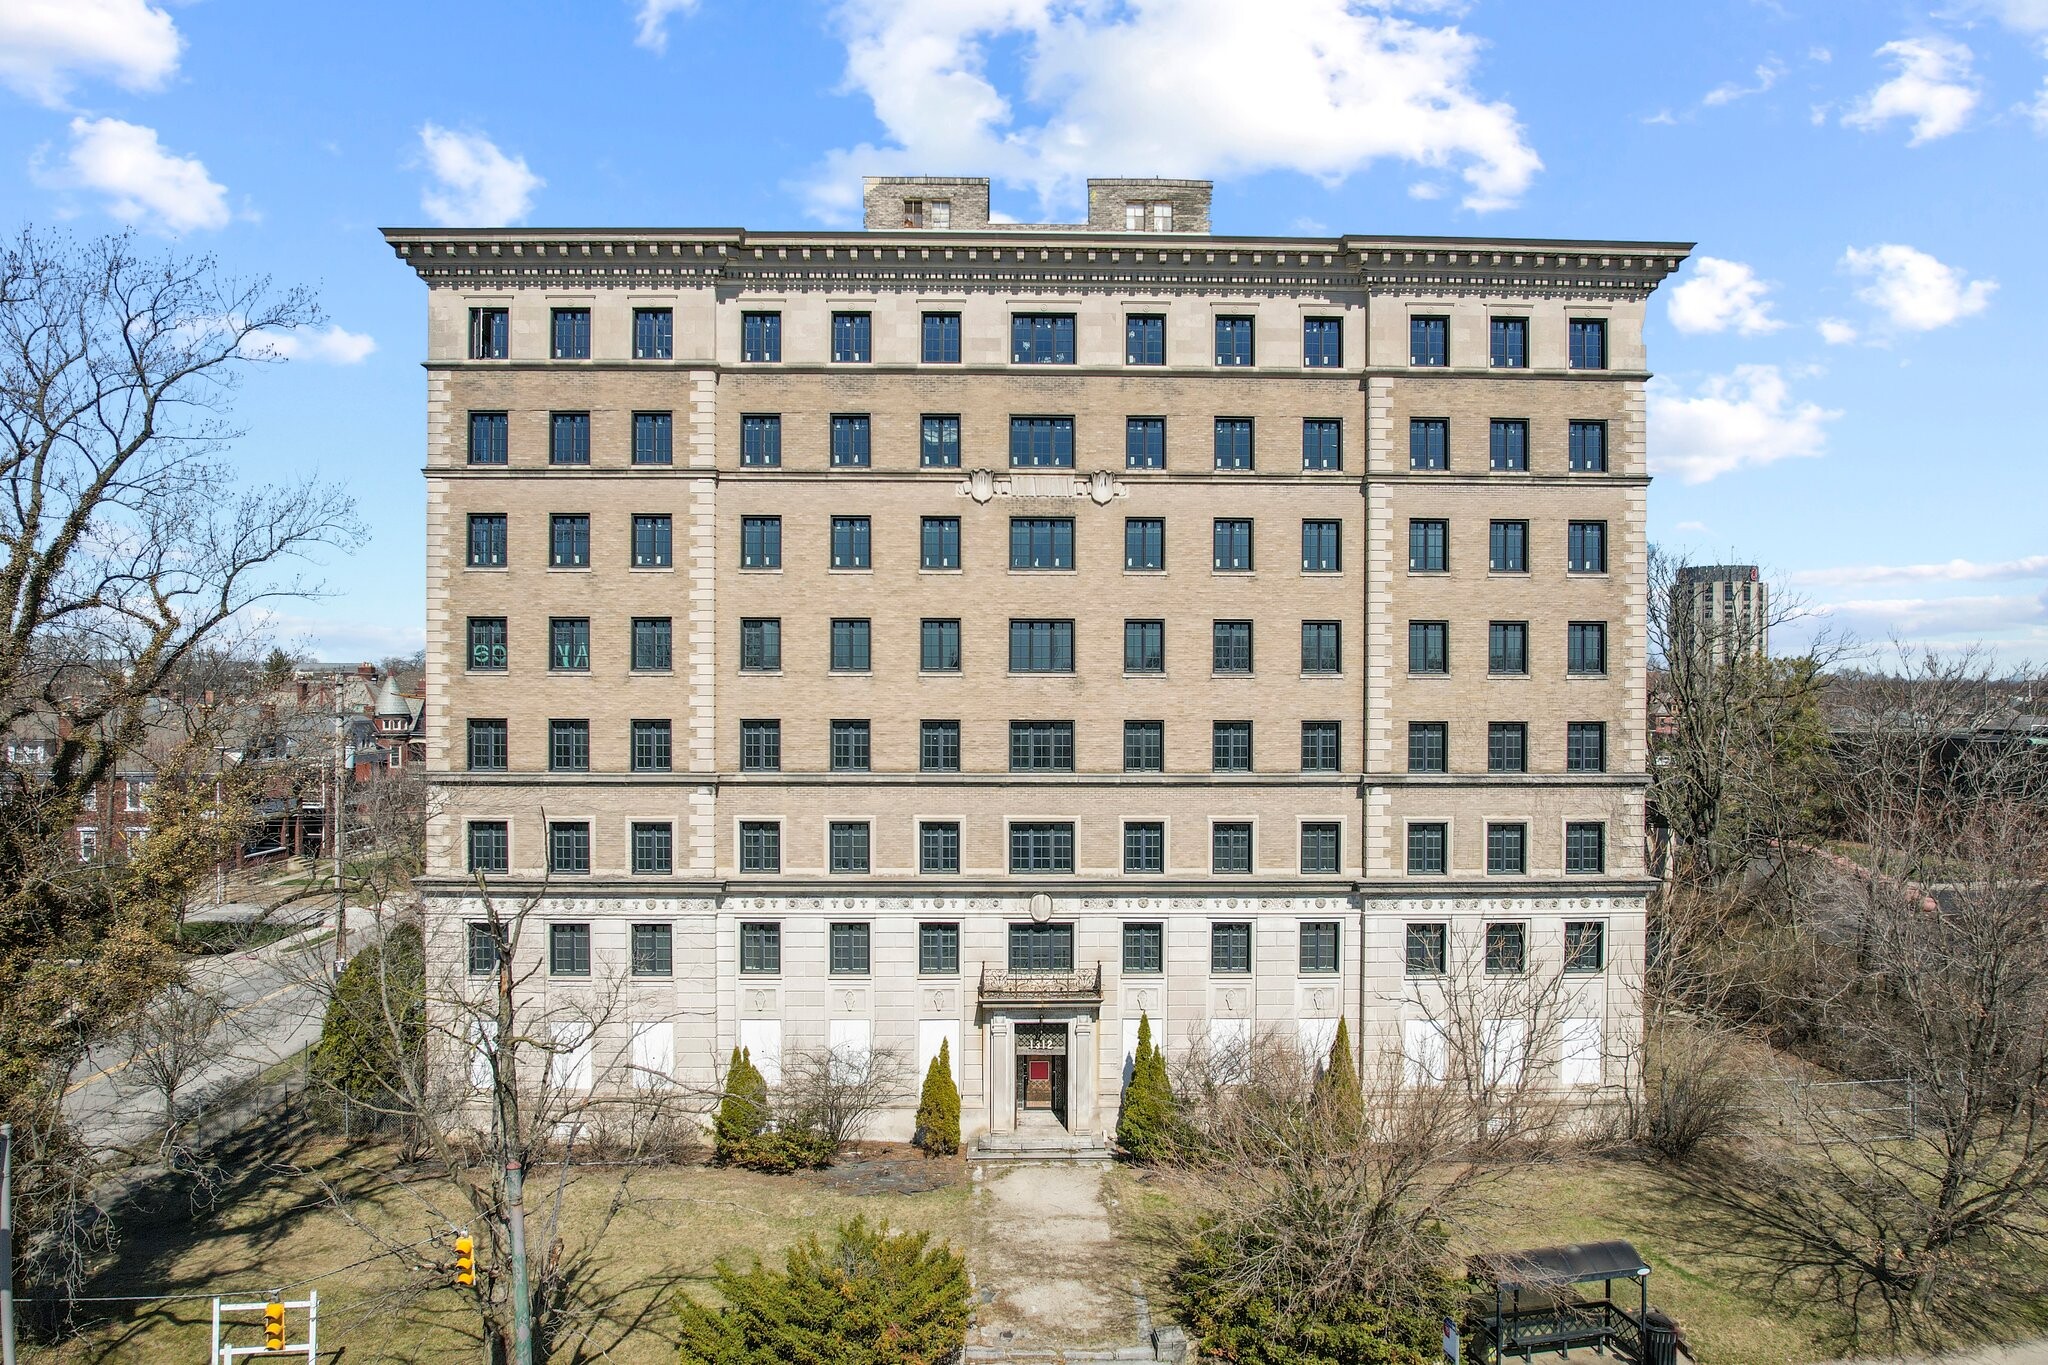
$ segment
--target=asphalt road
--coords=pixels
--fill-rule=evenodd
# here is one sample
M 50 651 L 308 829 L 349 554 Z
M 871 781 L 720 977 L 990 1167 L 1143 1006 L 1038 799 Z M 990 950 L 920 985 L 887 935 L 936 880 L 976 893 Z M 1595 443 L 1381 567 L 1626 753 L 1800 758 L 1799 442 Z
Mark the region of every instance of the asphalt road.
M 189 968 L 188 984 L 218 1001 L 221 1016 L 205 1040 L 208 1058 L 192 1069 L 181 1085 L 178 1108 L 188 1114 L 224 1102 L 276 1063 L 293 1056 L 318 1038 L 333 968 L 334 944 L 325 920 L 291 939 L 256 949 L 200 959 Z M 101 1151 L 154 1146 L 163 1129 L 163 1099 L 134 1064 L 130 1047 L 117 1037 L 98 1044 L 66 1093 L 65 1105 L 84 1139 Z M 369 935 L 370 913 L 351 914 L 351 945 L 358 950 Z

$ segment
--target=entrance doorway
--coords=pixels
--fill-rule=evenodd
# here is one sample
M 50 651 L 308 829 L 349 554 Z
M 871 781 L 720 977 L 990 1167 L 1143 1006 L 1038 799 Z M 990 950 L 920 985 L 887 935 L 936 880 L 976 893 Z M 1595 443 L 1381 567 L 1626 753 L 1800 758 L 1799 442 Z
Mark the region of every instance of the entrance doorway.
M 1015 1030 L 1016 1048 L 1016 1111 L 1020 1120 L 1030 1112 L 1050 1113 L 1064 1127 L 1068 1122 L 1068 1085 L 1067 1026 L 1063 1023 L 1018 1023 Z

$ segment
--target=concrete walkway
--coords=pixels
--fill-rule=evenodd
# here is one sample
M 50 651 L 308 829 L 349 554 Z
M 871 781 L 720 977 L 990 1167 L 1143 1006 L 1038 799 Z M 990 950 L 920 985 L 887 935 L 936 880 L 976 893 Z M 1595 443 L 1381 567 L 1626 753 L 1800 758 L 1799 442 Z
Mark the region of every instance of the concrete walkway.
M 982 1296 L 969 1344 L 1027 1352 L 1132 1347 L 1139 1342 L 1138 1310 L 1130 1266 L 1119 1255 L 1104 1204 L 1102 1170 L 1062 1165 L 1023 1165 L 992 1169 L 978 1181 L 975 1193 L 976 1232 L 971 1267 Z

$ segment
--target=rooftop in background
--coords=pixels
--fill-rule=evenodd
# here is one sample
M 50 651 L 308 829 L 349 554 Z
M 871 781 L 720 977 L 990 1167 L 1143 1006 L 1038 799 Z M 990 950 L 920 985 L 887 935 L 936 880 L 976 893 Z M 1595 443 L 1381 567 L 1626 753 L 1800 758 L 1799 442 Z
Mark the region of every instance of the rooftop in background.
M 985 177 L 864 177 L 865 228 L 967 231 L 1012 230 L 1023 232 L 1134 232 L 1206 235 L 1210 232 L 1210 209 L 1213 186 L 1211 181 L 1150 178 L 1089 179 L 1088 184 L 1088 219 L 1082 224 L 1027 223 L 995 220 L 991 211 L 990 180 Z
M 1680 583 L 1723 582 L 1760 582 L 1760 569 L 1757 565 L 1728 564 L 1724 565 L 1697 565 L 1680 567 L 1676 577 Z

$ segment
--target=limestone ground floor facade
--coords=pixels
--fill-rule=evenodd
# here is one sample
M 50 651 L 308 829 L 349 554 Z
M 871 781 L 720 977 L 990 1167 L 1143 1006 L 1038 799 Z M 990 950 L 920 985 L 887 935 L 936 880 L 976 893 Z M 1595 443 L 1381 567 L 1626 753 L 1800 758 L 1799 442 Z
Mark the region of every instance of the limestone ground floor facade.
M 1174 1066 L 1197 1060 L 1226 1071 L 1276 1040 L 1325 1057 L 1344 1018 L 1362 1075 L 1400 1085 L 1444 1077 L 1452 1056 L 1478 1048 L 1485 1075 L 1597 1097 L 1628 1085 L 1639 1022 L 1644 939 L 1643 888 L 1471 886 L 1417 891 L 1411 886 L 1309 895 L 1065 894 L 1056 889 L 1002 895 L 649 893 L 636 888 L 547 888 L 530 902 L 494 895 L 500 915 L 524 906 L 514 974 L 560 1092 L 671 1084 L 711 1096 L 735 1047 L 744 1048 L 773 1085 L 797 1053 L 877 1058 L 896 1076 L 901 1092 L 866 1136 L 909 1140 L 921 1078 L 944 1043 L 961 1093 L 963 1137 L 1005 1134 L 1042 1109 L 1078 1138 L 1110 1136 L 1144 1016 Z M 473 997 L 495 973 L 472 939 L 487 910 L 473 888 L 441 887 L 426 893 L 430 980 Z

